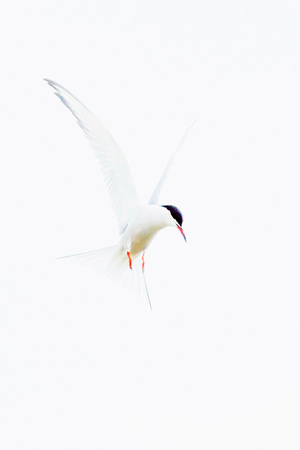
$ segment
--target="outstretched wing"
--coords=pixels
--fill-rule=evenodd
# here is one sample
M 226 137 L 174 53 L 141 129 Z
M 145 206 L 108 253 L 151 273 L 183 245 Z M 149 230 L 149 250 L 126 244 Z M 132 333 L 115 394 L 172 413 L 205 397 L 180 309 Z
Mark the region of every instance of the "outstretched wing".
M 149 204 L 158 204 L 158 201 L 159 195 L 168 175 L 177 155 L 178 152 L 182 146 L 190 130 L 196 122 L 196 118 L 192 124 L 191 124 L 182 137 L 178 146 L 172 154 L 164 171 L 154 191 L 151 196 L 150 201 L 149 199 Z
M 126 227 L 132 210 L 136 208 L 140 201 L 130 170 L 124 155 L 121 149 L 111 135 L 96 117 L 75 97 L 67 90 L 57 83 L 47 79 L 44 80 L 55 90 L 55 93 L 76 118 L 77 122 L 84 132 L 101 166 L 104 177 L 118 222 L 119 228 L 119 232 L 122 233 Z

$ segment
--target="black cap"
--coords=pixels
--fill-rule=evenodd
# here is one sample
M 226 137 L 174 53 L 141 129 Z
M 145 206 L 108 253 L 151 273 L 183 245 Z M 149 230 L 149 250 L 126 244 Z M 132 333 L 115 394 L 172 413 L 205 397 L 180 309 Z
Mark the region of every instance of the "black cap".
M 163 207 L 169 210 L 172 216 L 181 227 L 182 225 L 183 219 L 182 215 L 180 211 L 176 206 L 170 205 L 160 205 Z

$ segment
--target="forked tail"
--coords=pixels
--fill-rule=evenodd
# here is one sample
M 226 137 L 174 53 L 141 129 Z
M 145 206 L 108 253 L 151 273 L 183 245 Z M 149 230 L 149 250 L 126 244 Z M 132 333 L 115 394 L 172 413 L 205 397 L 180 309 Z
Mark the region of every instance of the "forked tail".
M 90 267 L 105 275 L 110 279 L 120 284 L 131 291 L 133 290 L 139 295 L 143 294 L 147 296 L 150 308 L 152 310 L 151 302 L 144 272 L 142 268 L 142 262 L 140 257 L 132 260 L 132 270 L 130 270 L 126 253 L 121 251 L 117 245 L 105 248 L 87 252 L 70 255 L 58 258 L 60 260 L 64 260 L 73 261 L 82 265 Z

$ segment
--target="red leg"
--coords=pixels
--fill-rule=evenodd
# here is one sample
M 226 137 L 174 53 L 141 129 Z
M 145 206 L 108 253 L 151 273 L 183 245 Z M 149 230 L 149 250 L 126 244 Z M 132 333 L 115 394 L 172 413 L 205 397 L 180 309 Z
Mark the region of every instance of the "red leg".
M 132 269 L 132 259 L 129 251 L 127 251 L 127 254 L 129 262 L 129 268 Z
M 143 252 L 142 259 L 142 269 L 144 272 L 145 264 L 144 257 L 144 253 Z

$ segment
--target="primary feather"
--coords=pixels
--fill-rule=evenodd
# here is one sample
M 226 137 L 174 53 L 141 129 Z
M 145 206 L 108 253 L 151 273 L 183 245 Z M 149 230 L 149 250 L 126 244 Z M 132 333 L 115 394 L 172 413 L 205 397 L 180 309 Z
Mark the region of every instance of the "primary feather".
M 46 78 L 45 80 L 55 91 L 55 93 L 76 118 L 77 122 L 84 132 L 97 158 L 100 163 L 112 203 L 117 218 L 120 234 L 126 229 L 132 211 L 141 203 L 128 165 L 122 150 L 108 131 L 94 115 L 74 96 L 67 90 L 59 84 Z
M 196 118 L 194 121 L 185 132 L 180 141 L 178 146 L 173 152 L 166 166 L 164 171 L 157 184 L 153 192 L 149 201 L 149 204 L 158 204 L 158 199 L 163 186 L 164 185 L 171 168 L 173 165 L 176 157 L 186 138 L 190 130 L 194 125 L 196 122 Z

